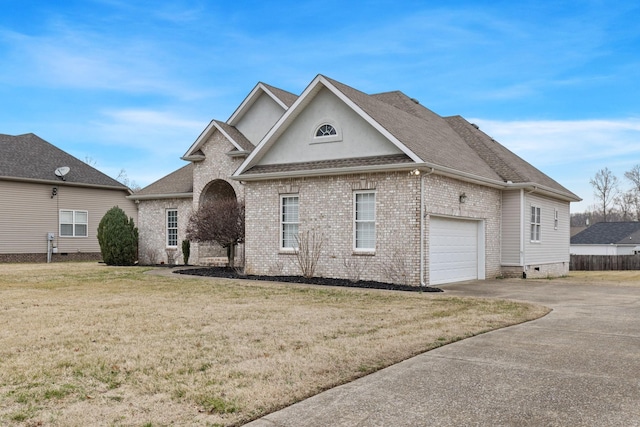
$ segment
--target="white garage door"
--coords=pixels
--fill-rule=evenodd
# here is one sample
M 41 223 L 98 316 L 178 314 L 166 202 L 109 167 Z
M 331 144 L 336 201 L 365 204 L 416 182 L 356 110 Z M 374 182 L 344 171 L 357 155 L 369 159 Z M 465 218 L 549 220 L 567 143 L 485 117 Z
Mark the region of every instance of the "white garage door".
M 478 229 L 480 225 L 479 221 L 464 220 L 445 218 L 431 217 L 430 222 L 429 247 L 430 285 L 477 279 L 479 275 L 478 267 L 479 255 Z

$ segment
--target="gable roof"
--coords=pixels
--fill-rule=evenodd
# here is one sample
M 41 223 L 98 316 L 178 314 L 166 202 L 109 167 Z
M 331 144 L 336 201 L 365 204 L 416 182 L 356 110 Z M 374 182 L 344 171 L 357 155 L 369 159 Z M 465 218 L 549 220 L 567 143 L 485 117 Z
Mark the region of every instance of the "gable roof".
M 231 153 L 242 154 L 248 154 L 253 150 L 254 146 L 237 128 L 226 123 L 216 120 L 212 120 L 209 124 L 187 151 L 181 158 L 182 159 L 188 161 L 200 161 L 204 159 L 204 155 L 201 150 L 202 146 L 208 141 L 211 136 L 216 130 L 222 133 L 231 143 L 235 148 Z
M 261 82 L 259 82 L 233 113 L 226 122 L 234 127 L 263 93 L 267 95 L 271 98 L 285 111 L 294 104 L 298 97 L 291 93 L 274 87 Z
M 30 133 L 16 136 L 0 134 L 0 179 L 61 184 L 63 180 L 55 175 L 55 170 L 60 167 L 66 166 L 70 168 L 69 173 L 64 176 L 64 184 L 69 185 L 85 186 L 116 189 L 131 192 L 126 186 L 71 155 L 58 148 L 34 134 Z
M 188 198 L 192 197 L 193 191 L 193 163 L 189 163 L 181 168 L 152 183 L 128 197 L 135 200 L 174 198 Z
M 282 176 L 304 175 L 306 166 L 309 162 L 279 167 L 259 165 L 260 160 L 284 131 L 319 92 L 322 87 L 328 89 L 402 151 L 413 163 L 405 161 L 397 162 L 398 158 L 390 156 L 387 163 L 378 163 L 377 170 L 407 169 L 419 167 L 430 168 L 432 172 L 499 188 L 528 188 L 571 201 L 579 201 L 579 197 L 501 145 L 460 116 L 443 118 L 400 91 L 395 91 L 369 95 L 322 75 L 318 75 L 272 128 L 235 173 L 233 178 L 246 180 L 276 178 L 279 171 Z M 333 173 L 348 173 L 362 170 L 353 163 L 335 161 Z M 308 168 L 307 172 L 318 173 L 317 168 Z M 331 172 L 323 169 L 323 173 Z
M 640 222 L 599 222 L 589 227 L 571 238 L 571 244 L 582 245 L 626 244 L 631 244 L 635 245 L 640 244 Z

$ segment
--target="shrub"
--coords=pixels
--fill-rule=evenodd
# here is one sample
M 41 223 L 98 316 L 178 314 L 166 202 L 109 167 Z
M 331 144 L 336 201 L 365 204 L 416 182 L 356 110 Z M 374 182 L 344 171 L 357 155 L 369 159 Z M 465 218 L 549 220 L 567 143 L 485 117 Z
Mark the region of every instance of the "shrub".
M 120 266 L 133 265 L 137 260 L 138 236 L 138 231 L 132 218 L 128 218 L 125 212 L 116 205 L 108 211 L 101 220 L 98 227 L 97 236 L 100 247 L 103 260 L 107 265 L 116 265 Z
M 190 241 L 186 239 L 182 241 L 182 246 L 183 260 L 185 265 L 188 265 L 188 261 L 190 256 Z

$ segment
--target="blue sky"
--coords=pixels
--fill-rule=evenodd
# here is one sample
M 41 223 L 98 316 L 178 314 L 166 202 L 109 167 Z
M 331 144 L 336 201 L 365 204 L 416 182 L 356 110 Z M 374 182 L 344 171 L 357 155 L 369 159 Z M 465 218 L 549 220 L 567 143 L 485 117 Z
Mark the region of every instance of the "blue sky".
M 640 162 L 640 9 L 634 2 L 579 1 L 362 1 L 224 1 L 68 0 L 61 2 L 18 0 L 2 0 L 0 31 L 0 133 L 15 135 L 32 132 L 82 160 L 91 159 L 97 168 L 115 178 L 123 168 L 130 179 L 143 187 L 185 164 L 180 158 L 212 118 L 226 120 L 259 80 L 298 94 L 319 72 L 367 93 L 401 90 L 442 116 L 461 115 L 585 200 L 572 205 L 572 212 L 581 212 L 594 203 L 590 180 L 600 168 L 609 167 L 625 187 L 624 172 Z

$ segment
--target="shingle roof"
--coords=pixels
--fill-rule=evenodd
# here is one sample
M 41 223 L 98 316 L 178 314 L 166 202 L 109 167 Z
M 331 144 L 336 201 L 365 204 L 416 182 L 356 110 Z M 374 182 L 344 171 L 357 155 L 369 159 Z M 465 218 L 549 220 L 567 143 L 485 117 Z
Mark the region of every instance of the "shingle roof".
M 193 163 L 189 163 L 181 168 L 152 183 L 134 194 L 131 198 L 138 198 L 141 196 L 162 195 L 166 196 L 170 195 L 185 194 L 193 193 Z
M 251 152 L 255 148 L 253 144 L 234 126 L 232 126 L 222 121 L 214 120 L 216 124 L 218 124 L 224 131 L 228 133 L 231 138 L 246 151 Z
M 599 222 L 589 227 L 571 238 L 571 244 L 640 244 L 640 222 Z
M 264 83 L 261 83 L 266 87 L 288 107 L 290 107 L 298 98 L 298 96 L 292 93 Z
M 331 79 L 327 79 L 341 92 L 355 103 L 403 144 L 424 161 L 492 180 L 501 180 L 498 174 L 489 167 L 477 154 L 448 124 L 443 118 L 413 101 L 408 97 L 400 92 L 391 92 L 371 96 Z
M 377 156 L 358 158 L 351 158 L 331 160 L 308 162 L 304 162 L 281 164 L 259 165 L 255 166 L 246 172 L 254 174 L 282 172 L 342 168 L 370 166 L 376 166 L 392 164 L 411 163 L 413 160 L 404 154 L 393 154 L 395 155 Z
M 58 182 L 62 181 L 54 173 L 57 168 L 65 166 L 69 167 L 70 171 L 64 178 L 65 182 L 72 184 L 106 187 L 112 187 L 124 190 L 129 190 L 126 186 L 37 136 L 32 133 L 15 136 L 0 134 L 0 178 L 22 180 L 40 180 Z
M 577 196 L 557 182 L 515 154 L 460 116 L 445 117 L 447 122 L 465 141 L 479 156 L 482 160 L 494 170 L 504 182 L 510 181 L 514 183 L 534 183 L 573 195 L 578 198 Z

